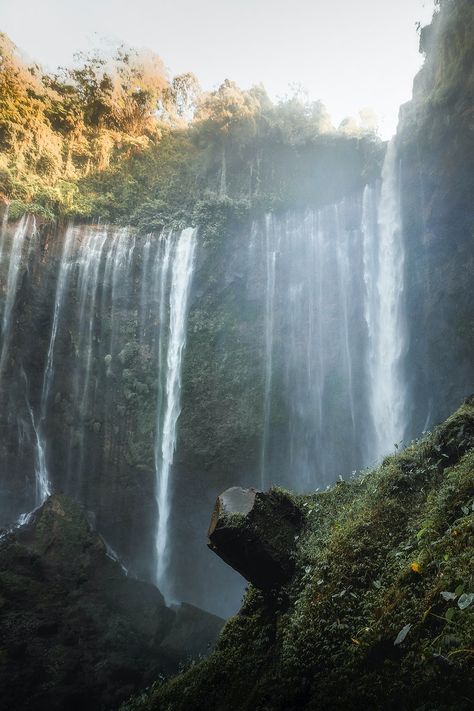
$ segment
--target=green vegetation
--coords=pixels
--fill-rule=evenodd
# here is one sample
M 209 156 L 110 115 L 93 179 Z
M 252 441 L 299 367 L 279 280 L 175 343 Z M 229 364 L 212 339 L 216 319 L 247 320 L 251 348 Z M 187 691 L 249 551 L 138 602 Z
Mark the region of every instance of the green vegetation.
M 288 585 L 270 595 L 249 587 L 240 614 L 229 620 L 211 657 L 166 683 L 159 683 L 123 708 L 129 711 L 158 709 L 162 711 L 238 710 L 343 709 L 435 709 L 439 711 L 471 709 L 474 701 L 474 397 L 470 399 L 440 427 L 399 454 L 386 458 L 379 468 L 361 474 L 351 481 L 342 481 L 325 492 L 296 498 L 307 520 L 297 543 L 297 571 Z
M 196 78 L 189 73 L 169 79 L 160 58 L 149 52 L 138 52 L 121 47 L 110 57 L 98 53 L 76 56 L 74 66 L 52 75 L 43 73 L 39 66 L 28 66 L 8 38 L 0 33 L 0 195 L 10 202 L 12 219 L 29 210 L 46 218 L 71 217 L 133 223 L 146 232 L 167 224 L 197 221 L 207 201 L 241 204 L 242 199 L 255 209 L 330 201 L 377 175 L 383 150 L 370 118 L 361 114 L 361 122 L 344 121 L 338 132 L 333 128 L 324 106 L 319 102 L 309 103 L 298 93 L 274 106 L 260 85 L 244 92 L 228 79 L 213 93 L 201 93 Z M 352 165 L 341 184 L 338 164 Z
M 459 94 L 465 99 L 472 98 L 474 90 L 474 7 L 471 0 L 438 0 L 439 12 L 434 15 L 433 22 L 428 26 L 421 29 L 420 38 L 420 49 L 427 57 L 422 69 L 415 80 L 414 91 L 414 98 L 424 101 L 430 109 L 440 105 L 454 106 Z

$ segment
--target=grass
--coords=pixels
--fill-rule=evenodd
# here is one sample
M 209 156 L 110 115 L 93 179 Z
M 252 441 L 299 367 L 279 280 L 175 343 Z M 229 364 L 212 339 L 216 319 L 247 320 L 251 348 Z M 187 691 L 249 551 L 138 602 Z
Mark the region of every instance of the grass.
M 228 621 L 213 655 L 174 678 L 158 683 L 139 698 L 132 699 L 123 710 L 154 709 L 162 711 L 236 710 L 345 709 L 409 709 L 441 711 L 472 709 L 474 700 L 474 402 L 471 398 L 441 426 L 400 453 L 386 458 L 379 468 L 361 473 L 351 481 L 342 481 L 325 492 L 295 499 L 305 513 L 305 525 L 297 545 L 297 564 L 294 578 L 283 588 L 267 595 L 249 586 L 240 613 Z

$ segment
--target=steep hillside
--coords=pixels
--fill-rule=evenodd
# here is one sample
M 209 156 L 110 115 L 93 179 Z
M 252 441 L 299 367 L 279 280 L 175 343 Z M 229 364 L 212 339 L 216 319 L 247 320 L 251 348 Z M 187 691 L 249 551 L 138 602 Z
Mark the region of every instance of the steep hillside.
M 404 240 L 406 248 L 406 294 L 410 341 L 407 359 L 411 366 L 406 372 L 413 402 L 411 432 L 419 432 L 431 424 L 445 418 L 474 383 L 474 313 L 472 307 L 472 287 L 474 276 L 474 209 L 472 197 L 474 190 L 474 7 L 471 0 L 443 1 L 431 25 L 421 31 L 421 48 L 426 56 L 424 65 L 414 82 L 413 100 L 402 107 L 397 141 L 400 161 Z
M 151 710 L 170 711 L 231 710 L 288 711 L 294 709 L 435 709 L 439 711 L 470 710 L 474 702 L 474 579 L 473 570 L 474 514 L 474 398 L 470 398 L 440 427 L 399 454 L 386 458 L 380 467 L 312 496 L 300 497 L 279 493 L 290 498 L 304 516 L 304 526 L 295 543 L 295 573 L 287 584 L 267 593 L 250 586 L 239 615 L 229 620 L 211 657 L 170 681 L 156 684 L 149 692 L 125 705 L 126 711 Z M 245 525 L 245 517 L 234 521 L 234 525 Z

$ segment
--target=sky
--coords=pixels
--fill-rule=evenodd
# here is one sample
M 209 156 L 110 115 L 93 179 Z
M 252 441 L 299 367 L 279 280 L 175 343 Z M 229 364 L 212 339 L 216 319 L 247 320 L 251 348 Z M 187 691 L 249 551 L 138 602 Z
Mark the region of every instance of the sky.
M 432 14 L 435 0 L 0 0 L 0 28 L 30 57 L 49 69 L 71 64 L 74 52 L 123 42 L 137 48 L 150 48 L 161 56 L 172 75 L 186 71 L 194 72 L 205 90 L 216 88 L 226 78 L 232 79 L 243 89 L 262 82 L 272 98 L 277 99 L 291 93 L 290 85 L 300 85 L 305 88 L 310 99 L 324 101 L 336 125 L 347 115 L 356 115 L 361 108 L 372 107 L 378 115 L 381 137 L 388 138 L 395 132 L 399 106 L 410 98 L 413 78 L 421 64 L 415 23 L 427 24 Z

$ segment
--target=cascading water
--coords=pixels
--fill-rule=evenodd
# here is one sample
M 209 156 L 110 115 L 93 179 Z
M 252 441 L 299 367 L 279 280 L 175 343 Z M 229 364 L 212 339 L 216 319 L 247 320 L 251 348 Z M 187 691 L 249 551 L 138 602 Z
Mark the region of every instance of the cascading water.
M 192 276 L 195 245 L 195 229 L 138 238 L 127 229 L 115 230 L 105 227 L 71 227 L 66 230 L 57 264 L 54 297 L 48 343 L 40 387 L 31 383 L 30 375 L 21 367 L 20 380 L 24 398 L 24 415 L 19 420 L 18 446 L 24 450 L 20 437 L 31 443 L 36 487 L 34 496 L 28 499 L 29 508 L 40 505 L 56 486 L 94 508 L 99 497 L 111 493 L 93 487 L 91 473 L 122 466 L 123 451 L 133 446 L 133 434 L 122 403 L 130 401 L 132 408 L 138 392 L 155 412 L 154 427 L 150 434 L 154 463 L 156 504 L 155 576 L 165 593 L 169 593 L 171 474 L 180 408 L 181 367 L 186 334 L 187 301 Z M 8 339 L 22 262 L 29 257 L 23 248 L 29 219 L 23 218 L 10 241 L 3 318 L 3 333 Z M 146 425 L 146 414 L 137 411 L 137 418 Z M 4 338 L 2 345 L 5 360 L 9 342 Z M 59 420 L 62 428 L 61 438 L 56 435 Z
M 40 428 L 41 423 L 37 424 L 33 410 L 30 401 L 28 380 L 23 367 L 21 373 L 25 388 L 25 400 L 32 428 L 34 433 L 36 449 L 35 456 L 35 496 L 34 507 L 35 509 L 42 505 L 51 493 L 51 489 L 49 479 L 46 460 L 46 446 Z M 24 513 L 20 517 L 20 523 L 26 522 L 25 516 L 29 515 Z
M 79 426 L 72 431 L 69 452 L 68 470 L 69 490 L 80 495 L 84 465 L 85 433 L 89 410 L 91 370 L 94 352 L 94 330 L 99 284 L 99 276 L 103 253 L 108 237 L 106 230 L 89 231 L 81 245 L 78 257 L 78 289 L 79 295 L 78 332 L 76 347 L 77 358 L 73 381 L 73 398 L 79 422 Z
M 273 355 L 273 329 L 275 289 L 275 279 L 276 261 L 278 249 L 278 240 L 273 233 L 272 216 L 267 214 L 265 224 L 266 262 L 266 285 L 265 308 L 265 354 L 264 393 L 263 422 L 263 432 L 261 450 L 260 475 L 260 486 L 264 490 L 266 481 L 266 452 L 270 421 L 271 395 Z
M 4 212 L 0 229 L 0 265 L 3 260 L 3 256 L 5 243 L 7 232 L 9 213 L 9 206 L 7 206 L 4 211 Z
M 394 146 L 390 145 L 384 165 L 381 188 L 367 186 L 364 193 L 315 211 L 268 216 L 264 224 L 253 225 L 253 239 L 259 234 L 262 252 L 262 280 L 265 285 L 263 301 L 265 367 L 261 467 L 261 484 L 282 483 L 304 491 L 333 481 L 338 474 L 365 466 L 391 451 L 403 437 L 406 408 L 402 361 L 405 344 L 403 306 L 403 248 L 401 233 L 396 154 Z M 274 420 L 270 422 L 270 403 Z
M 164 412 L 162 426 L 158 419 L 155 452 L 155 461 L 157 480 L 157 492 L 158 522 L 156 538 L 157 568 L 157 583 L 166 599 L 170 600 L 170 586 L 167 574 L 169 562 L 169 520 L 171 504 L 170 476 L 176 444 L 177 422 L 180 412 L 181 370 L 182 358 L 186 337 L 186 321 L 188 297 L 193 271 L 195 244 L 195 230 L 189 228 L 182 231 L 177 239 L 172 258 L 169 304 L 169 326 L 164 397 Z M 167 277 L 168 261 L 163 264 L 162 285 Z M 159 325 L 161 334 L 163 321 Z
M 6 294 L 3 309 L 2 326 L 1 331 L 2 343 L 0 353 L 0 385 L 1 383 L 3 374 L 11 337 L 13 311 L 17 294 L 17 287 L 22 265 L 22 259 L 23 249 L 28 232 L 30 219 L 25 215 L 21 219 L 13 235 L 9 256 L 9 263 L 6 284 Z
M 376 459 L 393 450 L 403 440 L 406 418 L 406 388 L 403 373 L 403 356 L 406 345 L 406 335 L 403 305 L 404 260 L 399 185 L 399 166 L 395 141 L 389 143 L 383 168 L 381 192 L 375 219 L 375 211 L 373 201 L 373 191 L 367 188 L 364 194 L 364 276 L 366 287 L 366 318 L 369 336 L 368 348 L 369 388 L 369 400 L 374 430 L 374 440 L 371 444 L 372 457 Z
M 360 241 L 359 232 L 361 207 L 359 199 L 355 198 L 319 210 L 273 216 L 260 231 L 266 269 L 264 305 L 265 357 L 266 368 L 264 388 L 265 423 L 262 445 L 266 484 L 281 483 L 300 489 L 310 489 L 333 480 L 337 474 L 362 463 L 359 440 L 362 436 L 363 390 L 358 369 L 353 362 L 363 300 L 363 283 L 356 256 Z M 282 424 L 268 424 L 269 401 L 273 403 L 272 416 Z
M 32 226 L 26 217 L 12 230 L 3 229 L 3 294 L 1 364 L 10 381 L 8 394 L 10 441 L 0 447 L 2 483 L 1 515 L 14 509 L 16 515 L 42 502 L 49 492 L 60 488 L 97 514 L 97 525 L 133 571 L 140 555 L 139 574 L 153 577 L 168 600 L 172 600 L 181 543 L 181 524 L 172 512 L 173 490 L 182 485 L 179 467 L 175 483 L 172 477 L 181 395 L 181 376 L 196 239 L 194 229 L 140 237 L 129 230 L 101 226 L 69 226 L 58 245 L 52 236 L 36 241 L 28 258 L 25 239 Z M 249 414 L 248 432 L 259 417 L 261 440 L 253 450 L 254 461 L 242 475 L 242 484 L 281 484 L 299 490 L 311 490 L 367 464 L 388 451 L 402 438 L 406 404 L 402 369 L 405 344 L 403 313 L 403 252 L 401 243 L 395 150 L 388 149 L 381 188 L 374 187 L 317 210 L 274 213 L 252 224 L 247 258 L 241 247 L 222 283 L 232 302 L 230 319 L 224 298 L 219 367 L 225 371 L 227 341 L 240 350 L 240 337 L 251 345 L 238 351 L 236 376 L 242 366 L 249 387 L 263 399 Z M 21 276 L 27 259 L 32 269 L 21 282 L 29 323 L 42 323 L 37 355 L 34 347 L 25 355 L 24 322 L 19 321 L 20 340 L 13 338 Z M 31 467 L 22 488 L 14 482 L 16 460 Z M 240 362 L 239 352 L 255 354 L 254 362 Z M 46 250 L 54 259 L 36 259 L 36 250 Z M 201 319 L 207 328 L 206 305 Z M 23 365 L 25 375 L 14 380 Z
M 44 420 L 53 378 L 54 368 L 54 351 L 61 313 L 61 308 L 64 300 L 70 266 L 69 262 L 72 248 L 74 243 L 74 230 L 71 225 L 67 230 L 64 243 L 62 256 L 59 268 L 54 305 L 53 320 L 43 380 L 41 403 L 41 419 Z
M 61 261 L 59 269 L 54 306 L 52 327 L 42 385 L 39 419 L 38 424 L 35 424 L 35 418 L 27 396 L 27 401 L 30 417 L 36 440 L 36 458 L 35 475 L 37 484 L 36 489 L 36 506 L 41 505 L 51 493 L 51 486 L 47 458 L 47 441 L 43 431 L 46 418 L 49 398 L 54 370 L 54 351 L 64 293 L 66 287 L 69 264 L 69 258 L 73 242 L 74 233 L 72 227 L 69 227 L 66 233 Z M 27 391 L 28 387 L 26 374 L 24 374 L 25 386 Z

